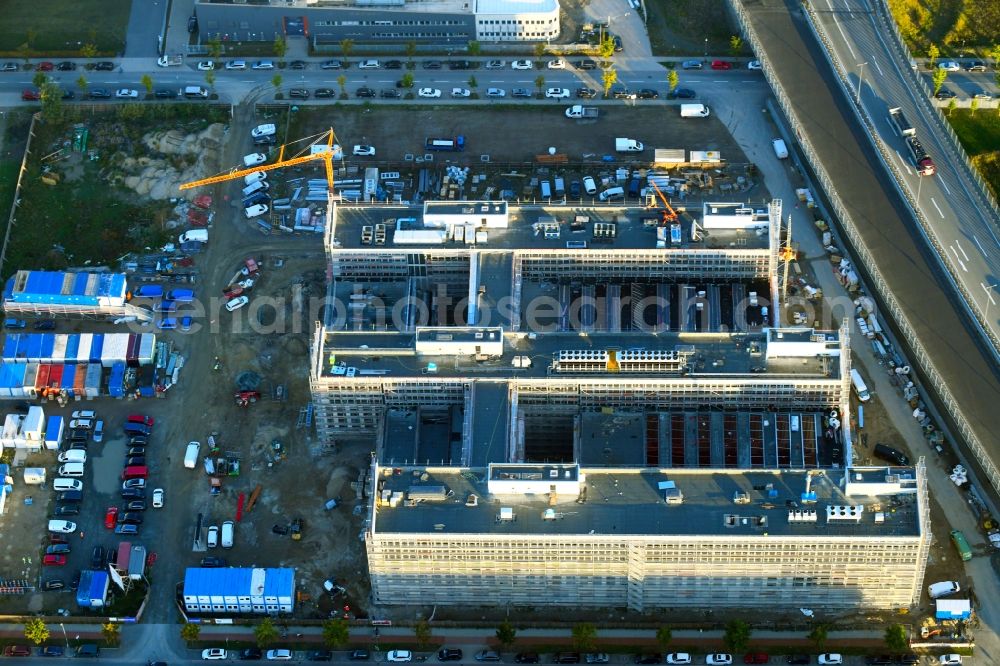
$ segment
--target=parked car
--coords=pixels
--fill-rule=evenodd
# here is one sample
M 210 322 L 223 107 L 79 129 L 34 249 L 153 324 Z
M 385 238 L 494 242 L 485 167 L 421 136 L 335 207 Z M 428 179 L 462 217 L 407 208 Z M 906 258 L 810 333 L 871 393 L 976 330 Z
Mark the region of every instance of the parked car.
M 748 62 L 747 67 L 748 70 L 762 70 L 762 65 L 760 60 L 752 60 Z
M 519 98 L 531 98 L 532 94 L 530 90 L 526 88 L 513 88 L 511 92 L 512 97 Z
M 822 665 L 838 665 L 843 664 L 843 658 L 841 654 L 837 653 L 823 653 L 818 656 L 818 663 Z
M 453 661 L 461 661 L 462 659 L 463 653 L 461 649 L 453 648 L 451 649 L 443 648 L 438 651 L 437 659 L 442 662 Z
M 515 70 L 529 70 L 533 69 L 533 64 L 531 60 L 516 60 L 511 63 L 511 68 Z
M 367 661 L 370 657 L 368 650 L 358 649 L 351 652 L 349 656 L 349 660 L 360 661 Z
M 45 551 L 45 555 L 56 555 L 60 554 L 67 555 L 70 553 L 70 546 L 67 542 L 67 544 L 54 544 L 47 547 Z
M 9 645 L 4 648 L 3 654 L 7 657 L 24 657 L 31 656 L 31 651 L 30 647 L 22 645 Z
M 119 99 L 138 99 L 138 91 L 134 89 L 123 88 L 119 89 L 115 92 L 115 97 Z
M 111 91 L 106 89 L 99 88 L 89 90 L 89 97 L 92 99 L 110 99 L 112 95 Z
M 153 490 L 152 499 L 152 506 L 155 508 L 162 508 L 164 505 L 164 491 L 161 487 Z
M 224 660 L 228 658 L 227 650 L 223 648 L 210 648 L 202 651 L 202 660 Z
M 370 145 L 364 144 L 354 145 L 352 153 L 355 156 L 362 156 L 375 157 L 375 147 Z
M 93 68 L 97 71 L 114 71 L 115 67 L 114 62 L 108 61 L 100 61 L 95 64 Z
M 434 70 L 441 69 L 443 65 L 440 61 L 433 60 L 429 61 L 425 61 L 422 65 L 423 69 Z
M 160 99 L 172 99 L 177 97 L 177 91 L 172 89 L 156 89 L 154 92 L 154 97 Z
M 204 60 L 197 63 L 197 69 L 200 71 L 211 71 L 215 69 L 215 65 L 214 61 L 208 60 Z
M 725 653 L 715 653 L 706 655 L 706 664 L 710 666 L 727 666 L 732 664 L 732 655 Z
M 648 653 L 644 654 L 638 654 L 634 656 L 634 664 L 656 664 L 660 663 L 661 659 L 660 655 L 655 653 Z
M 536 653 L 517 653 L 514 658 L 514 663 L 525 664 L 538 664 L 540 661 L 539 655 Z
M 254 62 L 251 69 L 258 70 L 272 70 L 275 66 L 272 60 L 259 60 Z
M 486 62 L 485 68 L 489 70 L 504 69 L 506 65 L 503 60 L 494 59 Z
M 104 547 L 100 545 L 95 545 L 92 551 L 91 565 L 93 569 L 98 569 L 103 566 L 105 559 L 105 551 Z
M 411 651 L 407 650 L 392 650 L 387 653 L 387 662 L 408 662 L 412 661 L 413 656 Z
M 291 660 L 293 655 L 291 650 L 285 649 L 274 649 L 266 651 L 266 660 Z
M 216 568 L 225 567 L 227 563 L 226 559 L 217 557 L 203 557 L 199 565 L 204 568 Z
M 483 650 L 476 653 L 475 658 L 476 661 L 485 662 L 493 662 L 502 661 L 499 652 L 492 650 Z
M 681 66 L 683 70 L 703 69 L 703 63 L 698 60 L 687 60 L 682 62 Z
M 333 89 L 327 88 L 319 88 L 314 91 L 314 95 L 316 99 L 326 98 L 330 98 L 334 97 L 336 93 Z
M 73 503 L 71 504 L 58 505 L 53 513 L 53 516 L 59 518 L 70 516 L 76 516 L 80 514 L 80 508 L 78 504 Z
M 307 63 L 304 61 L 298 60 L 294 60 L 288 63 L 288 68 L 292 70 L 303 70 L 307 68 Z
M 711 64 L 711 68 L 714 70 L 728 70 L 732 68 L 732 63 L 727 61 L 719 60 L 714 60 Z
M 336 69 L 340 69 L 344 66 L 340 60 L 328 60 L 322 62 L 320 66 L 323 70 Z
M 126 511 L 132 512 L 137 511 L 141 512 L 146 510 L 146 503 L 144 499 L 130 500 L 125 507 Z
M 570 98 L 570 93 L 569 89 L 565 88 L 552 87 L 547 89 L 545 95 L 546 98 L 561 99 Z
M 65 587 L 65 582 L 60 579 L 52 579 L 45 581 L 42 585 L 42 591 L 54 591 L 66 588 Z
M 35 71 L 39 71 L 46 72 L 54 70 L 54 63 L 47 61 L 43 61 L 36 64 Z
M 332 661 L 333 656 L 333 652 L 329 650 L 312 650 L 307 652 L 306 659 L 309 661 Z
M 374 89 L 367 87 L 362 87 L 357 89 L 355 95 L 359 98 L 372 98 L 376 97 L 376 92 Z
M 659 93 L 653 89 L 643 88 L 636 92 L 639 99 L 659 99 Z
M 422 98 L 441 98 L 441 92 L 439 89 L 431 88 L 420 88 L 418 91 L 418 96 Z
M 966 66 L 966 70 L 970 72 L 987 72 L 987 66 L 985 62 L 980 60 L 975 60 L 969 62 Z
M 743 664 L 768 664 L 770 659 L 767 653 L 758 652 L 754 653 L 748 653 L 744 655 Z
M 401 60 L 388 60 L 383 63 L 383 67 L 386 69 L 398 70 L 402 68 L 403 64 Z
M 67 555 L 48 554 L 50 555 L 44 555 L 42 562 L 43 566 L 64 566 L 67 561 Z
M 938 64 L 938 69 L 940 69 L 949 72 L 956 72 L 961 70 L 961 67 L 959 63 L 955 61 L 943 61 Z
M 678 88 L 668 93 L 667 98 L 670 99 L 695 99 L 696 95 L 695 91 L 685 88 Z
M 308 99 L 310 96 L 310 90 L 303 88 L 293 88 L 288 90 L 288 94 L 289 98 L 298 99 Z
M 505 89 L 501 88 L 493 87 L 489 87 L 486 94 L 490 98 L 503 98 L 507 95 Z
M 665 660 L 667 664 L 675 664 L 688 665 L 692 664 L 692 658 L 690 653 L 670 653 L 666 655 Z
M 46 647 L 40 648 L 39 655 L 45 657 L 62 657 L 64 654 L 64 648 L 61 646 L 44 646 Z
M 610 659 L 608 654 L 604 653 L 588 653 L 584 655 L 585 663 L 590 664 L 605 664 L 609 663 Z
M 123 499 L 127 500 L 145 498 L 145 492 L 144 488 L 123 488 L 120 493 L 120 495 Z
M 956 93 L 944 87 L 943 87 L 935 94 L 935 98 L 940 100 L 956 98 Z
M 240 651 L 238 654 L 238 659 L 243 660 L 259 660 L 263 659 L 263 650 L 256 648 L 248 648 Z

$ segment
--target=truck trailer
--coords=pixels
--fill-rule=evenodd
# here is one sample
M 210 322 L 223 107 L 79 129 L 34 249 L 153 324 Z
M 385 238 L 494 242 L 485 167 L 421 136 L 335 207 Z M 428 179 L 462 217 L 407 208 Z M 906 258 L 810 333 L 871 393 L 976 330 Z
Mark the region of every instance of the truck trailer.
M 452 138 L 427 138 L 425 142 L 425 149 L 433 151 L 445 151 L 458 152 L 464 150 L 464 136 L 460 135 Z
M 908 136 L 905 140 L 908 149 L 914 161 L 918 174 L 925 176 L 933 176 L 936 172 L 936 167 L 932 159 L 927 153 L 922 144 L 916 137 Z
M 889 108 L 890 118 L 902 137 L 915 136 L 916 132 L 912 125 L 908 121 L 904 115 L 900 107 Z

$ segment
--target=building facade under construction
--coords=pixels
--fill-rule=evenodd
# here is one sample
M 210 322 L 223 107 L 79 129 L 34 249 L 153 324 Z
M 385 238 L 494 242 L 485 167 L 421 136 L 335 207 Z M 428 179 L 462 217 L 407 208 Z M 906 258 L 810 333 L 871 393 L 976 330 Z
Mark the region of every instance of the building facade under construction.
M 696 213 L 642 209 L 513 208 L 502 202 L 427 202 L 421 209 L 363 208 L 334 210 L 327 228 L 331 305 L 316 329 L 312 351 L 311 384 L 318 434 L 329 445 L 360 438 L 373 443 L 375 485 L 366 535 L 373 588 L 378 603 L 496 603 L 613 605 L 641 609 L 663 605 L 734 605 L 749 593 L 760 603 L 819 606 L 908 606 L 920 589 L 927 544 L 922 476 L 914 469 L 852 471 L 849 428 L 850 348 L 847 329 L 828 331 L 778 326 L 781 205 L 707 204 Z M 674 508 L 658 485 L 682 480 L 685 502 Z M 848 507 L 857 520 L 823 519 L 825 507 Z M 886 521 L 881 505 L 912 508 L 907 519 Z M 443 498 L 420 498 L 420 484 L 445 488 Z M 502 484 L 510 465 L 527 485 Z M 548 480 L 570 478 L 558 491 Z

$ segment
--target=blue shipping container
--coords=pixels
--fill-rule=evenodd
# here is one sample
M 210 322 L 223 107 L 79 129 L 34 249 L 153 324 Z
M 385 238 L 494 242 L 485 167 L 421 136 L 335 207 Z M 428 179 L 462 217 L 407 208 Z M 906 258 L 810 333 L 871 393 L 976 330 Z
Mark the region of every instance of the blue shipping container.
M 68 363 L 75 363 L 79 361 L 77 357 L 80 343 L 80 334 L 70 334 L 68 337 L 64 360 Z
M 93 335 L 89 361 L 92 363 L 100 363 L 101 359 L 101 355 L 103 350 L 104 334 L 98 334 Z

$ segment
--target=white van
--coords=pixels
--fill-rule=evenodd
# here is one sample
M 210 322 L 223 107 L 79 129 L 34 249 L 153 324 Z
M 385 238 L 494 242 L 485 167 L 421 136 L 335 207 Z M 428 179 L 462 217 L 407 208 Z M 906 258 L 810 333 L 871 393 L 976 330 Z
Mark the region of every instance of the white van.
M 266 172 L 262 171 L 256 171 L 249 174 L 244 177 L 245 185 L 250 185 L 259 181 L 266 180 Z
M 269 183 L 265 180 L 258 180 L 249 184 L 242 189 L 243 196 L 247 197 L 255 193 L 269 190 Z
M 81 463 L 85 463 L 87 458 L 86 451 L 84 450 L 73 449 L 62 452 L 58 455 L 58 462 L 65 463 L 74 462 Z
M 933 583 L 928 587 L 928 591 L 930 598 L 935 599 L 959 592 L 961 589 L 959 583 L 955 581 L 942 581 Z
M 857 369 L 853 369 L 850 371 L 852 383 L 860 401 L 863 402 L 867 402 L 870 398 L 870 394 L 863 379 Z
M 781 138 L 773 139 L 772 144 L 774 151 L 778 159 L 787 159 L 789 155 L 785 142 Z
M 275 124 L 270 123 L 266 124 L 262 124 L 255 127 L 251 132 L 252 138 L 257 138 L 274 135 L 276 132 L 276 128 Z
M 83 491 L 83 484 L 79 479 L 61 478 L 56 478 L 53 483 L 53 487 L 56 492 L 71 491 Z
M 605 202 L 615 200 L 623 200 L 625 195 L 624 189 L 621 186 L 608 188 L 599 194 L 599 201 Z
M 82 477 L 84 474 L 84 464 L 80 462 L 70 462 L 63 465 L 58 468 L 58 474 L 62 477 Z
M 244 212 L 247 219 L 252 219 L 266 214 L 269 210 L 269 206 L 265 204 L 255 204 L 245 208 Z
M 208 243 L 208 229 L 193 229 L 185 232 L 179 236 L 179 243 L 183 243 L 195 241 L 195 242 Z
M 230 520 L 223 523 L 221 527 L 221 546 L 224 548 L 232 548 L 234 544 L 234 522 Z
M 184 459 L 184 467 L 190 469 L 195 469 L 200 451 L 200 442 L 196 441 L 190 441 L 187 447 Z
M 208 98 L 209 94 L 205 88 L 198 86 L 188 86 L 183 89 L 183 97 L 190 99 L 204 99 Z

